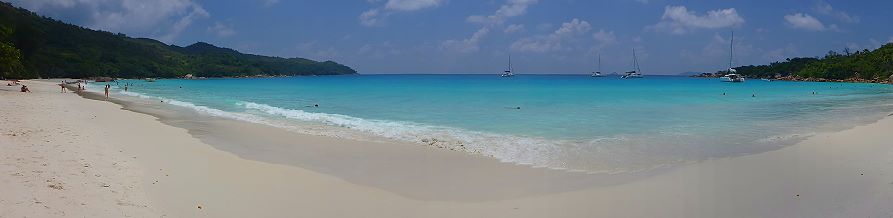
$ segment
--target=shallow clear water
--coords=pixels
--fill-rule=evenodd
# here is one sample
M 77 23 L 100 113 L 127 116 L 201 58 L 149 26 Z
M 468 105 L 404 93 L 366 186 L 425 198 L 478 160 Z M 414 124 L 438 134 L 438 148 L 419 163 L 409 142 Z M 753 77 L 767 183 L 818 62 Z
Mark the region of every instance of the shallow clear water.
M 354 132 L 480 153 L 510 162 L 597 172 L 612 172 L 651 169 L 663 165 L 772 150 L 818 132 L 838 130 L 877 120 L 893 111 L 893 86 L 874 84 L 824 83 L 749 80 L 744 83 L 725 83 L 718 80 L 667 76 L 650 76 L 644 79 L 625 80 L 614 77 L 593 78 L 583 75 L 522 75 L 507 79 L 492 75 L 359 75 L 343 76 L 239 79 L 162 80 L 152 83 L 135 80 L 118 82 L 120 88 L 127 82 L 134 83 L 128 95 L 165 98 L 170 103 L 225 117 L 288 126 L 315 134 L 356 137 L 345 132 Z

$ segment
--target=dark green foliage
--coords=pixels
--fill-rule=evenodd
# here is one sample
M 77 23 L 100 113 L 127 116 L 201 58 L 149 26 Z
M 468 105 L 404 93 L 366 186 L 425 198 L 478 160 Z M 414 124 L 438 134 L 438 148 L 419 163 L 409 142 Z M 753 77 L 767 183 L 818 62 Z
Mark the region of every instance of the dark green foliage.
M 798 58 L 788 59 L 783 62 L 776 62 L 769 65 L 749 66 L 736 67 L 737 73 L 753 78 L 771 78 L 793 76 L 804 78 L 817 78 L 837 80 L 856 78 L 868 80 L 889 78 L 893 72 L 893 43 L 889 43 L 873 51 L 865 50 L 853 52 L 846 48 L 842 54 L 835 51 L 831 51 L 822 58 Z
M 299 58 L 281 58 L 247 54 L 201 42 L 185 47 L 170 45 L 151 39 L 131 38 L 125 35 L 87 29 L 40 16 L 32 12 L 14 7 L 7 3 L 0 3 L 0 42 L 6 42 L 14 46 L 21 55 L 21 78 L 30 78 L 41 77 L 45 78 L 62 77 L 79 78 L 99 76 L 132 78 L 153 77 L 176 77 L 188 74 L 207 77 L 269 75 L 317 75 L 356 74 L 354 70 L 346 66 L 329 61 L 321 62 Z
M 0 42 L 0 78 L 10 78 L 14 79 L 23 78 L 30 78 L 36 75 L 30 75 L 24 72 L 23 67 L 20 61 L 21 59 L 21 55 L 20 51 L 9 43 Z

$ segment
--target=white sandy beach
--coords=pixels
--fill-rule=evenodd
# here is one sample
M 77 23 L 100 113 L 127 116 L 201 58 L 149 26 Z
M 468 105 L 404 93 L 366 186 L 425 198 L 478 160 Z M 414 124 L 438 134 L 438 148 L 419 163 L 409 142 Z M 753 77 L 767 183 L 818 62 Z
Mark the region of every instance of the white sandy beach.
M 653 175 L 619 179 L 623 175 L 588 175 L 516 166 L 460 153 L 395 143 L 371 143 L 289 133 L 289 142 L 253 139 L 287 134 L 249 125 L 227 132 L 247 140 L 234 143 L 248 147 L 253 143 L 293 143 L 293 150 L 252 150 L 248 153 L 231 152 L 239 149 L 226 144 L 202 137 L 202 133 L 166 124 L 153 116 L 122 109 L 121 104 L 87 99 L 71 93 L 59 93 L 59 87 L 49 82 L 23 81 L 34 93 L 19 93 L 17 87 L 0 87 L 0 217 L 893 217 L 893 116 L 874 123 L 835 133 L 819 134 L 797 144 L 768 152 L 738 157 L 710 160 L 674 168 Z M 295 152 L 293 160 L 267 159 L 263 152 Z

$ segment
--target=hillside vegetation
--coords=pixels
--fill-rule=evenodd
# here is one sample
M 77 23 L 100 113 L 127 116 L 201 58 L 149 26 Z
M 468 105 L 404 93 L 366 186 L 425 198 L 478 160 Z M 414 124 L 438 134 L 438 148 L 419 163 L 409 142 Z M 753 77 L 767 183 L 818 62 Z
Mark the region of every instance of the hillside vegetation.
M 834 51 L 830 51 L 824 57 L 804 58 L 790 58 L 785 61 L 772 63 L 768 65 L 751 66 L 743 66 L 735 68 L 738 73 L 751 78 L 788 78 L 808 80 L 812 79 L 833 80 L 869 81 L 880 82 L 887 81 L 893 73 L 893 43 L 889 43 L 873 51 L 867 50 L 851 52 L 846 48 L 842 53 Z
M 177 77 L 189 74 L 206 77 L 269 75 L 323 75 L 354 74 L 357 72 L 349 67 L 330 61 L 320 62 L 302 58 L 281 58 L 247 54 L 201 42 L 185 47 L 170 45 L 151 39 L 141 38 L 131 38 L 126 35 L 88 29 L 38 15 L 25 9 L 17 8 L 8 3 L 0 2 L 0 71 L 3 78 L 50 78 L 59 77 L 80 78 L 102 76 L 131 78 L 154 77 Z

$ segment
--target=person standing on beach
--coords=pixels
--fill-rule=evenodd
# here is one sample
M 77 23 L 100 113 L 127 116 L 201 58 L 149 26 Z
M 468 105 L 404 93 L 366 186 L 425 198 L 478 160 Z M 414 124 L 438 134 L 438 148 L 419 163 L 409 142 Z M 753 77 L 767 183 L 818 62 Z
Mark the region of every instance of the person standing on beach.
M 110 85 L 108 84 L 107 83 L 104 89 L 105 96 L 108 100 L 109 96 Z
M 65 86 L 65 81 L 61 81 L 60 85 L 59 83 L 58 85 L 59 85 L 61 89 L 61 93 L 65 93 L 65 88 L 64 84 Z

